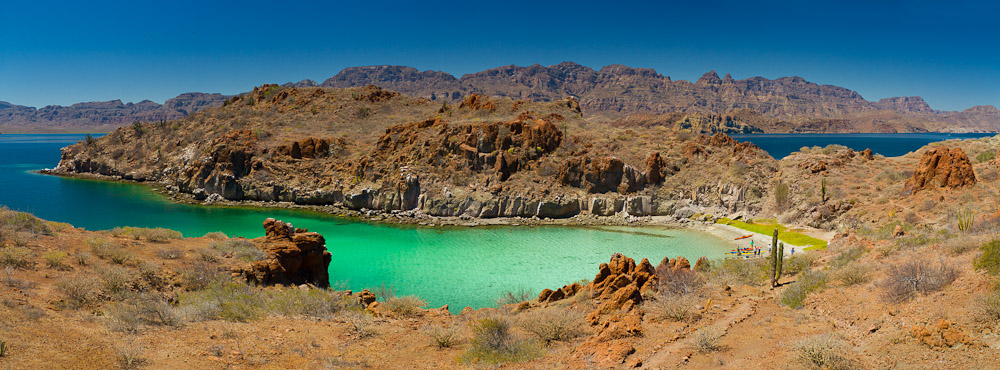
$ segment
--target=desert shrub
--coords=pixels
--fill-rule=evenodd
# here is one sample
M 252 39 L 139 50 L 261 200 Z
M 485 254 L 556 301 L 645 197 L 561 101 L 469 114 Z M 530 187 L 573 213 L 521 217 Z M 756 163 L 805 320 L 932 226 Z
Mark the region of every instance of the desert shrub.
M 4 247 L 0 249 L 0 266 L 25 269 L 34 266 L 33 258 L 33 254 L 30 249 L 22 247 Z
M 694 309 L 697 302 L 697 297 L 690 295 L 678 295 L 665 292 L 661 292 L 656 295 L 656 300 L 648 300 L 643 303 L 646 312 L 659 319 L 671 321 L 685 321 L 693 319 L 698 316 Z
M 79 266 L 84 266 L 88 265 L 90 260 L 92 256 L 90 253 L 82 251 L 74 252 L 73 256 L 76 262 Z
M 125 370 L 131 370 L 138 369 L 147 364 L 148 360 L 142 357 L 142 348 L 133 342 L 129 342 L 116 348 L 116 359 L 120 369 Z
M 1000 240 L 994 240 L 984 244 L 980 248 L 982 254 L 974 260 L 974 267 L 977 269 L 984 270 L 993 275 L 1000 273 Z
M 374 320 L 372 316 L 365 311 L 361 310 L 345 310 L 341 315 L 341 317 L 345 322 L 349 324 L 349 329 L 352 334 L 360 338 L 363 338 L 371 336 L 375 334 L 373 326 L 374 324 Z
M 63 269 L 69 266 L 63 265 L 63 261 L 68 255 L 65 251 L 53 250 L 45 253 L 42 256 L 48 266 L 48 267 L 56 269 Z
M 427 301 L 415 296 L 394 296 L 385 301 L 384 306 L 390 312 L 398 316 L 412 316 L 418 313 L 419 308 L 427 305 Z
M 722 350 L 723 348 L 718 342 L 722 335 L 722 334 L 719 330 L 711 328 L 703 328 L 698 330 L 694 333 L 690 342 L 690 347 L 694 350 L 703 353 L 708 353 Z
M 204 237 L 209 239 L 216 240 L 223 240 L 228 239 L 228 237 L 225 233 L 219 232 L 209 232 L 204 235 Z
M 396 292 L 394 287 L 390 285 L 383 282 L 378 286 L 372 289 L 372 293 L 377 297 L 375 298 L 383 302 L 385 302 L 389 299 L 396 296 Z
M 705 280 L 700 273 L 691 270 L 683 269 L 663 269 L 663 271 L 658 271 L 659 279 L 659 290 L 678 295 L 687 295 L 695 292 L 705 284 Z
M 210 248 L 201 248 L 196 251 L 199 260 L 206 262 L 212 263 L 219 262 L 220 258 L 219 252 L 217 250 Z
M 976 157 L 976 159 L 977 163 L 981 163 L 989 161 L 994 159 L 996 155 L 996 151 L 984 151 L 986 152 L 979 153 Z
M 90 246 L 93 253 L 100 258 L 105 260 L 109 260 L 114 263 L 122 265 L 134 258 L 134 255 L 130 252 L 122 248 L 117 244 L 102 238 L 94 237 L 90 237 L 84 240 Z
M 843 250 L 833 258 L 830 260 L 829 265 L 835 268 L 839 268 L 843 267 L 856 260 L 862 256 L 868 251 L 864 246 L 854 246 Z
M 580 324 L 583 320 L 582 316 L 573 311 L 565 310 L 547 309 L 549 310 L 538 310 L 528 313 L 521 318 L 518 325 L 524 330 L 536 335 L 541 341 L 547 345 L 554 341 L 565 341 L 579 336 L 583 333 Z
M 495 306 L 500 307 L 510 304 L 514 304 L 526 301 L 532 298 L 533 295 L 531 291 L 524 287 L 520 287 L 514 290 L 507 290 L 501 293 L 494 301 Z
M 164 248 L 157 250 L 156 255 L 160 258 L 169 260 L 178 259 L 183 256 L 183 252 L 179 248 L 173 247 L 167 247 L 169 248 Z
M 461 333 L 456 326 L 447 327 L 436 325 L 434 326 L 428 326 L 424 327 L 423 332 L 432 339 L 433 343 L 439 348 L 449 348 L 458 343 L 461 337 Z
M 827 275 L 823 272 L 808 271 L 800 276 L 797 281 L 784 289 L 779 296 L 779 300 L 782 304 L 791 308 L 801 308 L 804 304 L 804 300 L 809 293 L 823 288 L 827 281 Z
M 885 298 L 891 302 L 902 302 L 908 300 L 917 293 L 927 293 L 942 289 L 957 278 L 958 272 L 955 268 L 947 265 L 942 261 L 936 266 L 932 266 L 922 260 L 915 260 L 888 267 L 887 276 L 883 284 Z
M 130 303 L 118 302 L 106 306 L 104 309 L 105 318 L 105 323 L 111 331 L 129 334 L 134 334 L 140 331 L 142 321 L 140 317 L 139 308 Z
M 867 283 L 871 279 L 870 274 L 870 270 L 868 266 L 854 264 L 843 268 L 836 272 L 835 278 L 845 286 L 849 286 Z
M 148 228 L 126 226 L 122 227 L 116 227 L 110 231 L 112 235 L 122 237 L 130 237 L 136 240 L 143 239 L 152 242 L 164 242 L 171 239 L 181 239 L 182 235 L 180 232 L 163 228 Z
M 502 316 L 496 315 L 482 318 L 473 322 L 472 327 L 473 336 L 468 349 L 461 358 L 467 363 L 478 362 L 492 364 L 526 361 L 537 357 L 540 353 L 539 348 L 531 342 L 522 339 L 513 334 L 510 320 Z
M 103 283 L 104 292 L 114 295 L 119 295 L 134 289 L 137 278 L 135 272 L 127 268 L 116 266 L 107 266 L 109 267 L 98 269 L 97 271 Z
M 723 283 L 730 284 L 762 285 L 768 279 L 768 267 L 766 263 L 766 259 L 761 258 L 755 259 L 739 259 L 729 258 L 713 264 L 712 274 L 713 278 Z
M 50 227 L 47 223 L 28 213 L 12 211 L 4 207 L 0 207 L 0 230 L 28 233 L 38 235 L 52 235 L 52 231 Z
M 187 319 L 193 321 L 214 320 L 218 319 L 235 322 L 247 322 L 260 316 L 264 310 L 264 299 L 259 289 L 241 282 L 231 281 L 220 281 L 212 284 L 205 289 L 191 292 L 181 293 L 178 298 L 180 305 Z
M 176 309 L 158 295 L 147 293 L 129 295 L 125 300 L 107 305 L 104 310 L 106 319 L 106 324 L 111 330 L 126 333 L 136 333 L 140 331 L 143 325 L 158 326 L 178 326 L 182 324 L 182 319 Z
M 57 287 L 68 297 L 70 306 L 79 307 L 89 305 L 97 300 L 101 294 L 100 287 L 100 283 L 96 278 L 90 277 L 85 277 L 81 278 L 64 279 L 57 282 Z
M 286 316 L 300 316 L 321 319 L 330 319 L 335 314 L 351 305 L 350 298 L 341 293 L 323 289 L 311 289 L 305 290 L 293 289 L 266 290 L 266 305 L 269 312 Z
M 223 281 L 225 275 L 216 267 L 206 262 L 197 261 L 183 268 L 181 272 L 181 279 L 185 288 L 189 290 L 198 290 L 205 289 L 215 283 Z
M 4 272 L 2 282 L 6 285 L 13 288 L 26 292 L 35 287 L 35 283 L 27 280 L 17 278 L 13 276 L 15 271 L 10 267 L 5 267 L 3 271 Z
M 241 260 L 250 262 L 264 260 L 268 255 L 260 249 L 252 242 L 243 238 L 236 238 L 222 241 L 213 242 L 211 248 L 224 255 L 228 255 Z
M 809 270 L 817 257 L 816 253 L 799 253 L 786 258 L 783 262 L 783 274 L 788 275 L 795 275 Z
M 796 345 L 797 359 L 810 368 L 828 370 L 847 370 L 855 368 L 855 365 L 849 360 L 841 355 L 847 349 L 840 341 L 827 335 L 820 335 L 803 340 Z
M 980 304 L 980 313 L 981 319 L 988 322 L 995 323 L 1000 322 L 1000 292 L 993 292 L 993 293 L 983 298 Z

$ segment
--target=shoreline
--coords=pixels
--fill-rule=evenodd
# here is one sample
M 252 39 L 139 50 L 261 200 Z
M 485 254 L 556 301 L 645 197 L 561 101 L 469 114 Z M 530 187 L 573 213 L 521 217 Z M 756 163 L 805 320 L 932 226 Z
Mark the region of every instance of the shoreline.
M 745 235 L 750 232 L 732 226 L 703 221 L 679 219 L 669 216 L 636 216 L 621 214 L 610 216 L 598 216 L 588 213 L 560 219 L 540 218 L 507 217 L 485 218 L 429 216 L 419 211 L 400 211 L 386 212 L 374 210 L 355 211 L 334 205 L 306 205 L 289 202 L 240 201 L 224 200 L 206 202 L 195 200 L 193 195 L 170 190 L 166 185 L 160 183 L 130 180 L 103 175 L 58 172 L 51 169 L 32 171 L 44 175 L 92 181 L 113 182 L 144 186 L 168 201 L 180 204 L 210 207 L 228 207 L 260 210 L 273 209 L 286 209 L 313 213 L 355 221 L 392 225 L 439 228 L 444 227 L 550 226 L 592 227 L 596 226 L 663 227 L 704 232 L 724 240 L 735 248 L 748 246 L 748 240 L 733 240 L 737 237 Z M 768 235 L 755 234 L 751 239 L 765 251 L 770 245 L 772 237 Z M 805 251 L 804 247 L 783 242 L 789 249 L 785 254 L 790 255 L 790 248 L 795 248 L 800 253 Z

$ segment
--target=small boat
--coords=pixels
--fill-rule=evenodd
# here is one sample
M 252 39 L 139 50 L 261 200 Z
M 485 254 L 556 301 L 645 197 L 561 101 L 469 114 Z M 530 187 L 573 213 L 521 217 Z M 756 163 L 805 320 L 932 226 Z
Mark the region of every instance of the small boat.
M 750 235 L 746 235 L 739 237 L 738 237 L 733 240 L 739 240 L 751 237 L 754 235 L 752 234 L 748 234 Z

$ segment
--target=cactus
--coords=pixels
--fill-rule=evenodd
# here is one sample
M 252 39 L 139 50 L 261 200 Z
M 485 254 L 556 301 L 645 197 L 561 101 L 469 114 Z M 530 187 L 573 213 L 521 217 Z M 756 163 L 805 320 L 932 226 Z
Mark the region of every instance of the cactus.
M 771 245 L 770 264 L 769 275 L 771 279 L 771 286 L 776 288 L 777 284 L 777 279 L 775 278 L 777 275 L 779 263 L 778 263 L 780 254 L 778 248 L 778 230 L 776 227 L 773 232 L 772 240 Z
M 827 186 L 826 185 L 826 179 L 824 176 L 821 181 L 821 201 L 824 202 L 826 201 Z
M 777 283 L 780 279 L 782 272 L 783 266 L 784 244 L 780 242 L 778 249 L 777 259 L 776 266 L 776 272 L 774 278 L 775 286 L 777 286 Z
M 958 211 L 958 229 L 963 232 L 967 232 L 971 229 L 974 224 L 975 217 L 975 213 L 968 209 L 963 209 Z
M 7 351 L 6 343 L 2 340 L 0 340 L 0 357 L 4 357 L 6 355 Z

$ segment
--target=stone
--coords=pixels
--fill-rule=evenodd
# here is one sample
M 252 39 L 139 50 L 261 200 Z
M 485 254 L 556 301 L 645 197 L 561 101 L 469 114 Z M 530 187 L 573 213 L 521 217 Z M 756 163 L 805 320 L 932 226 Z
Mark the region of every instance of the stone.
M 904 231 L 901 225 L 896 225 L 893 231 L 892 238 L 901 237 L 905 235 Z
M 301 229 L 296 229 L 290 224 L 269 217 L 262 223 L 266 233 L 265 237 L 254 239 L 254 244 L 266 253 L 267 258 L 261 261 L 256 261 L 244 266 L 237 266 L 231 270 L 236 274 L 242 276 L 250 282 L 263 285 L 272 285 L 277 284 L 290 285 L 309 284 L 322 288 L 329 288 L 329 265 L 332 259 L 331 253 L 326 249 L 325 240 L 320 234 Z
M 977 180 L 971 163 L 967 155 L 959 148 L 937 147 L 926 152 L 922 155 L 921 160 L 911 178 L 906 181 L 904 187 L 907 191 L 914 192 L 924 189 L 938 187 L 958 188 L 975 184 Z

